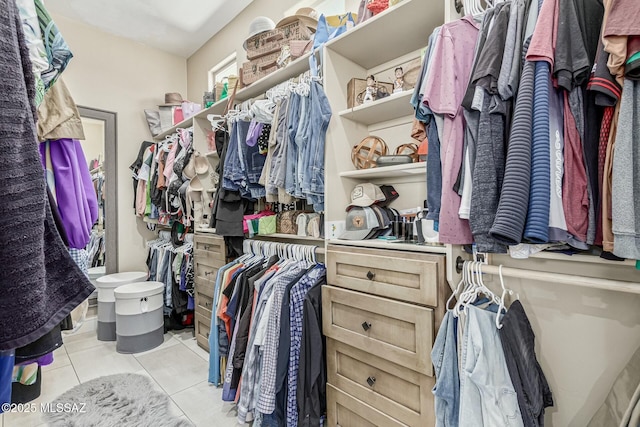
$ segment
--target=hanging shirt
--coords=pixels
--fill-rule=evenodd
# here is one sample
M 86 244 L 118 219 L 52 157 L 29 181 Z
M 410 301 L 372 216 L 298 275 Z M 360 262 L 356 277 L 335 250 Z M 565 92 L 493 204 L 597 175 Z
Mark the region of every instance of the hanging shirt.
M 458 215 L 461 199 L 453 187 L 461 164 L 464 139 L 464 118 L 460 108 L 473 63 L 474 50 L 479 29 L 477 23 L 470 17 L 465 17 L 457 21 L 444 25 L 436 40 L 432 61 L 428 75 L 424 100 L 427 106 L 437 114 L 444 114 L 443 138 L 441 139 L 442 177 L 442 192 L 439 229 L 441 243 L 468 244 L 473 240 L 467 220 L 460 219 Z

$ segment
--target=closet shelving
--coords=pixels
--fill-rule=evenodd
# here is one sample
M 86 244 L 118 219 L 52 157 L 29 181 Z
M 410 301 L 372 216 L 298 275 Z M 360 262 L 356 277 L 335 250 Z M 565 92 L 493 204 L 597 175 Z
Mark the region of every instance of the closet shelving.
M 343 111 L 338 114 L 340 117 L 354 121 L 366 125 L 371 125 L 382 122 L 401 118 L 413 113 L 413 109 L 409 101 L 415 90 L 411 90 L 392 94 L 386 98 L 373 102 L 365 104 Z
M 316 238 L 311 236 L 301 236 L 289 234 L 277 233 L 272 234 L 264 235 L 257 235 L 256 237 L 267 239 L 290 240 L 302 240 L 312 242 L 320 243 L 320 244 L 324 243 L 324 239 L 320 238 Z
M 416 141 L 410 138 L 413 116 L 413 109 L 410 103 L 413 90 L 392 94 L 386 98 L 353 108 L 347 108 L 347 85 L 352 78 L 364 78 L 373 73 L 379 81 L 394 81 L 394 68 L 420 58 L 434 28 L 444 22 L 444 1 L 405 0 L 331 41 L 325 46 L 323 70 L 326 90 L 334 115 L 328 129 L 325 167 L 326 187 L 332 190 L 331 198 L 327 198 L 326 211 L 326 222 L 345 221 L 345 208 L 350 204 L 350 193 L 354 186 L 363 182 L 393 185 L 401 197 L 393 202 L 392 207 L 402 210 L 421 206 L 426 198 L 426 163 L 418 163 L 361 170 L 357 170 L 351 160 L 352 148 L 367 136 L 378 136 L 386 142 L 389 153 L 393 153 L 398 146 Z M 392 243 L 381 240 L 350 241 L 330 240 L 329 244 L 421 252 L 446 253 L 446 246 L 421 246 L 416 244 Z
M 384 249 L 401 250 L 406 251 L 442 254 L 447 254 L 447 247 L 444 245 L 435 244 L 431 245 L 421 245 L 409 243 L 392 242 L 381 240 L 346 241 L 344 240 L 332 239 L 327 242 L 331 244 L 362 247 L 367 248 Z
M 187 128 L 192 126 L 193 124 L 193 117 L 190 117 L 175 125 L 169 129 L 154 137 L 155 142 L 156 141 L 160 141 L 164 140 L 167 136 L 171 135 L 177 131 L 179 129 Z
M 406 164 L 368 169 L 340 172 L 340 177 L 345 178 L 361 179 L 365 180 L 382 179 L 391 179 L 404 177 L 414 175 L 419 175 L 420 177 L 424 177 L 426 173 L 426 162 L 420 162 L 418 163 Z

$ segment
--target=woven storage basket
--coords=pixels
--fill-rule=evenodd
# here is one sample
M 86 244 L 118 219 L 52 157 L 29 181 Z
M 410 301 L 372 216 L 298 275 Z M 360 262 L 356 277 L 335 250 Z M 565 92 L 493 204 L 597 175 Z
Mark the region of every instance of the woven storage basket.
M 384 140 L 375 136 L 370 136 L 365 138 L 357 145 L 352 148 L 352 161 L 356 169 L 367 169 L 376 167 L 376 161 L 378 157 L 388 154 L 388 147 Z
M 412 158 L 413 162 L 419 162 L 419 157 L 418 150 L 419 148 L 417 144 L 413 143 L 406 143 L 408 144 L 403 144 L 397 147 L 394 154 L 397 155 L 408 155 Z
M 312 33 L 302 21 L 298 20 L 279 28 L 259 34 L 251 38 L 247 42 L 247 58 L 250 60 L 258 58 L 275 52 L 279 52 L 284 44 L 288 44 L 292 40 L 310 40 Z

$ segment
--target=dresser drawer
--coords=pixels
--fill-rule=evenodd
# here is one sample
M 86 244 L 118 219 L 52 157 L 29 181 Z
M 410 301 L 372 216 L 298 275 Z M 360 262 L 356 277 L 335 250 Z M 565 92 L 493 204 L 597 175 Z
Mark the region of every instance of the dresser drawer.
M 327 383 L 327 423 L 329 427 L 407 427 L 408 425 L 400 422 L 388 416 L 374 408 L 360 401 Z M 410 427 L 428 427 L 420 425 Z
M 210 318 L 211 318 L 213 309 L 214 291 L 214 286 L 203 285 L 199 278 L 198 279 L 195 284 L 195 310 L 200 313 Z
M 212 236 L 194 235 L 194 250 L 197 251 L 211 252 L 218 256 L 220 259 L 224 261 L 226 254 L 226 250 L 225 245 L 224 238 L 219 236 Z
M 197 257 L 194 260 L 195 276 L 195 280 L 200 279 L 209 286 L 214 286 L 217 276 L 218 269 L 223 265 L 216 265 L 219 263 L 212 263 L 207 260 L 203 260 Z
M 438 287 L 439 281 L 444 280 L 444 256 L 387 250 L 344 247 L 337 245 L 330 245 L 327 255 L 328 284 L 386 297 L 434 307 L 438 305 Z
M 328 337 L 381 357 L 423 374 L 433 376 L 433 371 L 430 355 L 433 341 L 433 311 L 427 308 L 360 293 L 330 286 L 324 286 L 322 291 L 323 321 L 323 332 Z
M 195 313 L 195 328 L 196 340 L 199 346 L 208 351 L 209 351 L 209 343 L 208 341 L 210 333 L 210 329 L 211 319 L 208 319 L 204 316 L 198 313 Z
M 327 339 L 327 360 L 328 382 L 348 394 L 390 416 L 410 426 L 430 426 L 435 424 L 433 398 L 432 389 L 435 383 L 434 378 L 426 376 L 371 354 L 334 340 Z

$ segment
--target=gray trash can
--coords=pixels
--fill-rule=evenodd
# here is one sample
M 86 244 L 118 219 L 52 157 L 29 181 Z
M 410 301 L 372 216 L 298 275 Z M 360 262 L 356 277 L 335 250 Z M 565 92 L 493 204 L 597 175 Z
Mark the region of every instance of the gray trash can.
M 141 282 L 129 284 L 116 288 L 114 292 L 116 303 L 116 329 L 117 343 L 116 348 L 117 352 L 127 354 L 148 351 L 162 344 L 164 339 L 164 295 L 165 285 L 161 282 Z
M 146 272 L 123 272 L 103 276 L 96 279 L 95 284 L 98 289 L 98 313 L 97 336 L 98 340 L 103 341 L 116 341 L 116 325 L 115 302 L 114 291 L 117 287 L 131 283 L 143 281 L 147 279 L 148 275 Z

